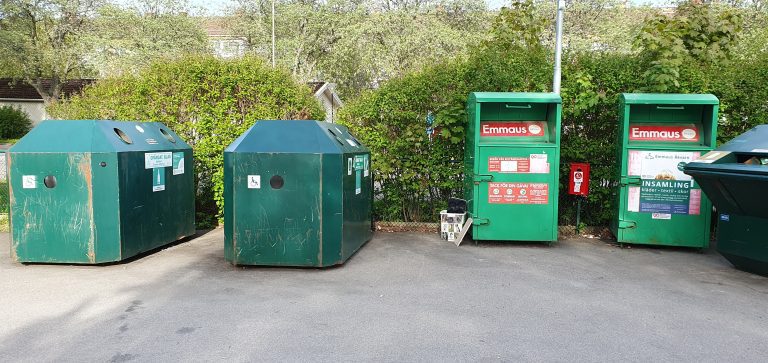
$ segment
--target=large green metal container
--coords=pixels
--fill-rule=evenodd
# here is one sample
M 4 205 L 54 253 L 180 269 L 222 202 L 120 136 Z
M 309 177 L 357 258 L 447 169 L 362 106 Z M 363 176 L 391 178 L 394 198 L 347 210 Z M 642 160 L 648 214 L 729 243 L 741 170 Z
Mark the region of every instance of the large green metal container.
M 8 175 L 10 183 L 11 225 L 11 255 L 17 262 L 93 264 L 119 261 L 194 234 L 194 186 L 192 150 L 180 137 L 160 123 L 147 122 L 82 121 L 44 121 L 12 147 L 7 154 Z
M 259 121 L 227 148 L 224 153 L 225 245 L 225 258 L 236 265 L 263 265 L 320 267 L 342 264 L 372 237 L 371 213 L 372 205 L 372 175 L 370 169 L 370 152 L 342 126 L 318 121 Z
M 620 183 L 616 210 L 611 226 L 618 243 L 677 246 L 701 248 L 707 247 L 710 239 L 711 203 L 694 181 L 676 167 L 681 162 L 688 162 L 713 149 L 716 142 L 718 110 L 719 102 L 715 96 L 707 94 L 622 94 L 620 98 L 617 168 Z
M 468 120 L 465 151 L 465 178 L 464 189 L 469 211 L 473 219 L 473 236 L 474 240 L 537 241 L 551 243 L 557 241 L 561 108 L 561 97 L 553 93 L 490 93 L 480 92 L 470 94 L 467 106 Z
M 715 150 L 684 166 L 684 172 L 693 177 L 716 207 L 719 213 L 717 240 L 717 250 L 738 268 L 748 271 L 768 276 L 768 195 L 765 191 L 768 186 L 768 125 L 761 125 L 741 135 Z

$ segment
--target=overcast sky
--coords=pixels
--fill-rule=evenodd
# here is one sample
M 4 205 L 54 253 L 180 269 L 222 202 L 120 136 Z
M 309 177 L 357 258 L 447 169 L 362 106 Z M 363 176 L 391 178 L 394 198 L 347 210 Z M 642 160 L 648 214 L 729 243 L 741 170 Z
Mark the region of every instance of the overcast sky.
M 213 15 L 222 13 L 225 9 L 233 4 L 233 0 L 189 0 L 192 6 L 206 9 L 208 13 Z M 673 2 L 670 0 L 629 0 L 634 4 L 648 4 L 656 6 L 661 5 L 667 5 Z M 492 9 L 497 9 L 509 3 L 509 0 L 485 0 Z

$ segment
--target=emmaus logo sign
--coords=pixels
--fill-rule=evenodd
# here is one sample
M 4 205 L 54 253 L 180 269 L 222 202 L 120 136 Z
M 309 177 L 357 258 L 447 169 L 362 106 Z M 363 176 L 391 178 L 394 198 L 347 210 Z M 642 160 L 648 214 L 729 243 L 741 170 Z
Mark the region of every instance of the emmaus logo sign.
M 544 136 L 545 123 L 538 121 L 518 121 L 516 122 L 481 122 L 481 130 L 480 137 L 521 137 Z
M 630 126 L 629 135 L 629 139 L 633 141 L 670 141 L 691 142 L 695 142 L 699 141 L 699 133 L 697 127 L 691 124 L 692 125 L 674 126 L 661 126 L 639 125 L 634 125 Z

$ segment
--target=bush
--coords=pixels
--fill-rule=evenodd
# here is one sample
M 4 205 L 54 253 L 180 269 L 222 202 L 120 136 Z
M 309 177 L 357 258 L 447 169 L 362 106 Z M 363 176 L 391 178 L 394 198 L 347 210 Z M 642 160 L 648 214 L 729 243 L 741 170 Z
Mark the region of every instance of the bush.
M 295 82 L 287 71 L 272 69 L 260 59 L 249 57 L 228 61 L 207 57 L 191 57 L 174 62 L 158 63 L 137 75 L 102 80 L 86 88 L 80 95 L 54 105 L 48 110 L 54 117 L 68 119 L 104 119 L 150 121 L 162 122 L 179 134 L 194 148 L 197 191 L 196 204 L 198 227 L 212 226 L 221 216 L 223 197 L 223 150 L 258 120 L 271 119 L 323 119 L 323 111 L 308 87 Z
M 380 88 L 348 103 L 340 114 L 340 121 L 348 125 L 373 151 L 374 176 L 378 186 L 375 214 L 378 219 L 401 221 L 434 221 L 449 196 L 463 196 L 463 137 L 466 120 L 464 109 L 468 94 L 473 91 L 547 91 L 551 81 L 551 65 L 544 54 L 534 49 L 519 50 L 500 56 L 492 50 L 481 51 L 466 59 L 447 62 L 388 82 Z M 563 111 L 563 132 L 561 140 L 561 170 L 560 224 L 575 224 L 576 199 L 567 194 L 568 163 L 573 162 L 589 162 L 592 166 L 591 190 L 582 212 L 583 222 L 592 225 L 606 225 L 614 215 L 618 167 L 617 160 L 618 101 L 621 93 L 638 91 L 648 87 L 647 80 L 640 76 L 647 67 L 643 60 L 632 55 L 588 53 L 567 55 L 564 60 L 562 85 Z M 678 83 L 667 91 L 673 93 L 714 93 L 720 100 L 719 142 L 724 142 L 758 124 L 768 122 L 768 52 L 759 57 L 735 61 L 717 66 L 692 63 L 681 65 Z M 430 112 L 435 115 L 435 123 L 441 134 L 430 142 L 425 132 L 425 116 Z
M 0 109 L 0 139 L 17 139 L 22 137 L 32 129 L 32 123 L 28 115 L 21 109 L 10 106 L 2 106 Z

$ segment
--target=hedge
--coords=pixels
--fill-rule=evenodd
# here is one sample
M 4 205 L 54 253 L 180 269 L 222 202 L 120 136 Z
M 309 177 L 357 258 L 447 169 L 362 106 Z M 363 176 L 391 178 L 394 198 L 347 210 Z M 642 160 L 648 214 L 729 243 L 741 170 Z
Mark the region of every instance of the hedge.
M 372 150 L 374 177 L 378 187 L 375 205 L 377 219 L 397 221 L 435 221 L 440 210 L 445 208 L 447 197 L 462 196 L 463 133 L 466 126 L 465 101 L 471 91 L 546 91 L 550 90 L 552 62 L 541 51 L 534 49 L 504 54 L 481 52 L 465 59 L 449 61 L 391 81 L 347 104 L 338 117 Z M 564 62 L 562 87 L 563 107 L 563 131 L 561 155 L 561 189 L 567 186 L 567 165 L 571 162 L 588 162 L 592 164 L 591 193 L 583 207 L 583 222 L 592 225 L 606 225 L 612 217 L 617 188 L 617 153 L 618 99 L 621 92 L 636 92 L 647 88 L 643 78 L 645 64 L 634 55 L 590 53 L 566 55 Z M 679 84 L 670 93 L 713 93 L 721 99 L 719 141 L 724 142 L 757 124 L 768 121 L 768 57 L 764 54 L 755 58 L 739 60 L 717 67 L 688 63 L 681 66 Z M 561 190 L 560 224 L 573 224 L 575 220 L 575 199 Z M 434 114 L 439 134 L 430 141 L 425 131 L 425 119 L 428 113 Z
M 153 121 L 162 122 L 184 138 L 194 149 L 197 190 L 196 202 L 198 227 L 214 226 L 220 220 L 223 200 L 223 149 L 259 120 L 282 119 L 324 119 L 323 111 L 307 86 L 298 84 L 287 71 L 270 68 L 263 60 L 250 57 L 230 61 L 207 57 L 191 57 L 172 62 L 159 62 L 137 75 L 101 80 L 87 87 L 82 94 L 49 107 L 48 112 L 55 117 L 65 119 L 99 119 Z

